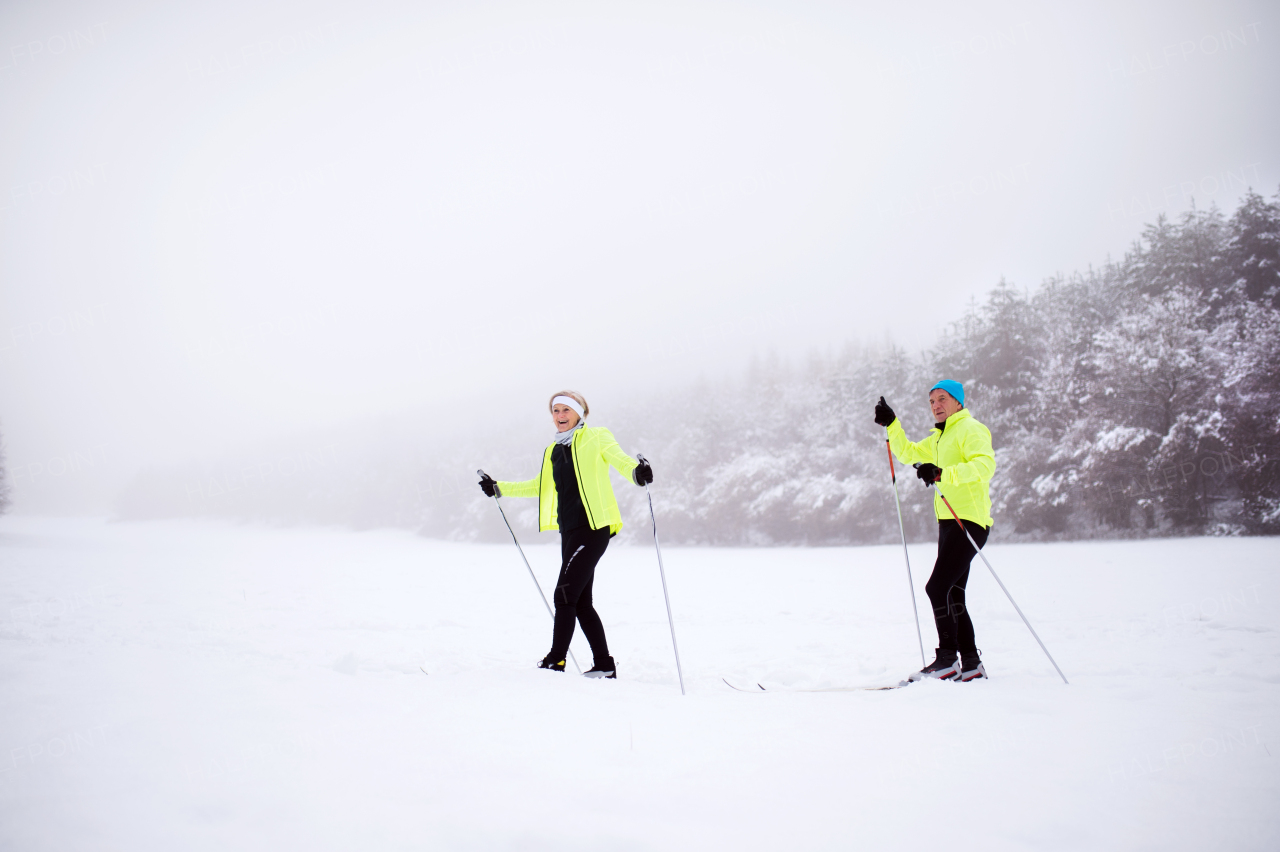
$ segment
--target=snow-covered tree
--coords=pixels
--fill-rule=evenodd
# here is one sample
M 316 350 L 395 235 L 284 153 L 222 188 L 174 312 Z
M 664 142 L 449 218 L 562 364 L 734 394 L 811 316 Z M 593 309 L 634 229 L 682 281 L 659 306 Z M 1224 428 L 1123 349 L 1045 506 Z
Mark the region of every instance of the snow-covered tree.
M 1216 395 L 1222 418 L 1220 430 L 1226 450 L 1216 464 L 1205 460 L 1202 465 L 1212 467 L 1214 475 L 1234 483 L 1241 505 L 1239 520 L 1251 532 L 1275 534 L 1280 531 L 1280 311 L 1267 304 L 1248 302 L 1238 308 L 1233 319 L 1216 330 L 1214 342 L 1220 347 L 1227 365 Z
M 1280 204 L 1267 201 L 1250 190 L 1231 219 L 1231 233 L 1227 248 L 1230 265 L 1247 300 L 1266 304 L 1280 309 Z

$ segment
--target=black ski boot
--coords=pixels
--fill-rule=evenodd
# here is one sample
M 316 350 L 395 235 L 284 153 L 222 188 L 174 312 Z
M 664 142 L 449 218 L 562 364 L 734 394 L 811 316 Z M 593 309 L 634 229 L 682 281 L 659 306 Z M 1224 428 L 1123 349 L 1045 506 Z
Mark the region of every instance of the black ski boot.
M 987 679 L 987 673 L 979 657 L 979 652 L 975 650 L 970 652 L 961 652 L 961 659 L 960 672 L 958 678 L 959 682 L 968 682 L 979 679 Z
M 563 658 L 556 661 L 550 653 L 537 664 L 539 668 L 562 672 L 565 671 L 565 659 Z
M 960 672 L 960 667 L 957 662 L 957 651 L 937 648 L 935 661 L 920 671 L 909 675 L 907 682 L 915 682 L 930 678 L 949 680 L 957 678 Z
M 598 660 L 594 662 L 593 667 L 582 674 L 589 678 L 603 678 L 616 679 L 616 667 L 613 657 L 605 657 L 603 661 Z

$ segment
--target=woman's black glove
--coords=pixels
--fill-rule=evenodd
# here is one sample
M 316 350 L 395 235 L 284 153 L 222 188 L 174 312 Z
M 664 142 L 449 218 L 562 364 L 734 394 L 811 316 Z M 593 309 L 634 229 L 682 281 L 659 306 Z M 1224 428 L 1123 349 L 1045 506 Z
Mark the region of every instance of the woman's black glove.
M 653 482 L 653 472 L 650 464 L 641 457 L 637 466 L 633 471 L 633 479 L 638 486 L 643 486 Z
M 943 469 L 931 463 L 924 463 L 916 466 L 916 475 L 924 484 L 927 487 L 940 480 Z
M 874 419 L 876 424 L 883 427 L 887 427 L 893 423 L 896 418 L 895 414 L 891 407 L 886 403 L 885 399 L 882 395 L 875 407 L 875 414 Z
M 487 497 L 491 497 L 500 496 L 500 490 L 498 489 L 496 481 L 491 478 L 488 474 L 482 473 L 482 477 L 479 482 L 480 487 Z

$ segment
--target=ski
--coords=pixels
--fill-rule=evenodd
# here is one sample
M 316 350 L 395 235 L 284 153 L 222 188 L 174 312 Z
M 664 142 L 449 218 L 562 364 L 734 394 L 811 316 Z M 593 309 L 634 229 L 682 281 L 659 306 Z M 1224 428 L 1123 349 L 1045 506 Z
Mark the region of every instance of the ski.
M 903 681 L 895 685 L 879 686 L 861 686 L 789 689 L 783 688 L 769 688 L 757 683 L 752 684 L 755 688 L 743 688 L 732 683 L 722 677 L 722 681 L 733 690 L 756 694 L 771 692 L 804 692 L 809 693 L 832 692 L 865 691 L 883 691 L 897 689 L 909 685 L 910 681 Z
M 897 689 L 909 685 L 909 682 L 901 682 L 895 685 L 875 686 L 862 686 L 820 688 L 792 690 L 799 692 L 835 692 L 858 691 L 884 691 Z
M 756 693 L 757 691 L 762 692 L 767 691 L 764 687 L 759 684 L 753 684 L 759 689 L 752 689 L 739 687 L 731 683 L 726 679 L 722 677 L 722 682 L 723 682 L 732 689 L 742 692 Z

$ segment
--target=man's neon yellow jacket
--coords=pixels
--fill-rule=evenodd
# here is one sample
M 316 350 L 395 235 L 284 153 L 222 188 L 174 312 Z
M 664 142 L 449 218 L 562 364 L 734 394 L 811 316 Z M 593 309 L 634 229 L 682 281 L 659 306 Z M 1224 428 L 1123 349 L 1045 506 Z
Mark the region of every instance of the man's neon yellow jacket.
M 964 408 L 947 418 L 942 431 L 935 427 L 927 438 L 918 443 L 909 442 L 899 419 L 895 419 L 887 429 L 891 450 L 901 461 L 908 464 L 930 462 L 943 469 L 942 478 L 936 487 L 940 493 L 934 497 L 935 515 L 940 519 L 953 519 L 940 496 L 945 496 L 960 517 L 990 528 L 992 523 L 988 485 L 996 469 L 996 465 L 990 432 Z
M 607 428 L 584 426 L 576 430 L 571 444 L 575 475 L 590 527 L 595 530 L 609 525 L 612 534 L 617 534 L 623 527 L 619 509 L 609 476 L 609 465 L 613 466 L 630 482 L 638 462 L 627 455 Z M 536 478 L 520 482 L 499 481 L 497 485 L 503 497 L 539 497 L 539 531 L 558 530 L 557 496 L 552 469 L 551 457 L 554 441 L 544 452 L 541 470 Z

